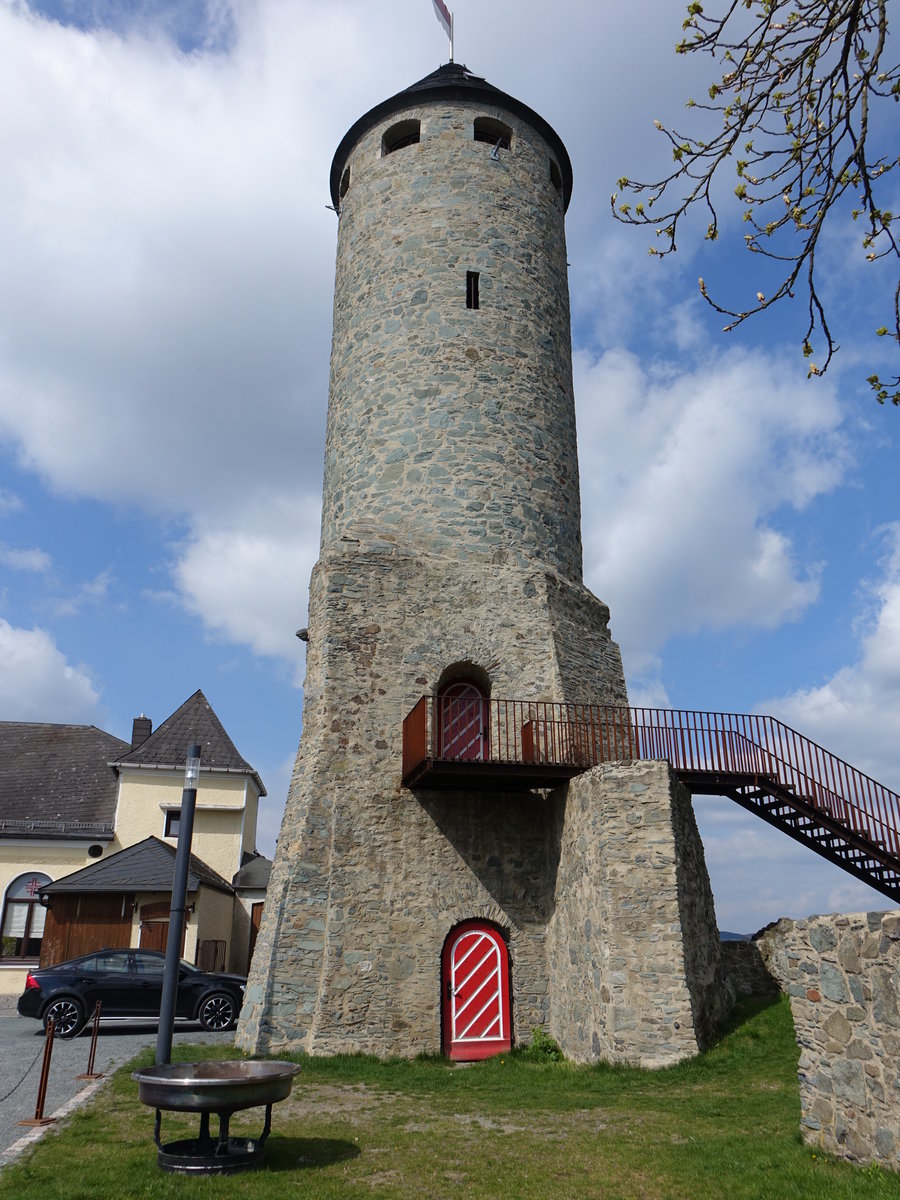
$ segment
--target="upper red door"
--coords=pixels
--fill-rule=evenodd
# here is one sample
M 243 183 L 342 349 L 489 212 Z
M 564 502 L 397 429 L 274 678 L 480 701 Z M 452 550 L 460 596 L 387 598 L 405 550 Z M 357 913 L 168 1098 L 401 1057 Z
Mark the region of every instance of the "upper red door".
M 442 957 L 443 1019 L 444 1051 L 451 1059 L 462 1061 L 478 1060 L 509 1050 L 511 1045 L 509 969 L 509 957 L 505 941 L 494 927 L 482 921 L 468 921 L 455 928 L 445 942 Z
M 480 760 L 487 757 L 489 729 L 487 702 L 483 691 L 472 681 L 458 681 L 443 689 L 439 698 L 440 726 L 440 757 L 458 760 Z

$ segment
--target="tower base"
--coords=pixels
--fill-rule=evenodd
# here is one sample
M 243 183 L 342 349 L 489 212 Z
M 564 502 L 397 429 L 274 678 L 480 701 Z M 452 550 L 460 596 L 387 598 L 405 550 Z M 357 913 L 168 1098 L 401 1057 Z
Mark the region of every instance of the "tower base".
M 400 793 L 393 822 L 398 852 L 391 872 L 354 899 L 336 886 L 310 908 L 299 899 L 312 881 L 302 848 L 284 858 L 268 902 L 279 909 L 269 970 L 256 972 L 248 988 L 236 1044 L 251 1054 L 295 1049 L 320 1054 L 364 1052 L 385 1056 L 443 1052 L 464 1058 L 448 1037 L 449 980 L 441 965 L 453 932 L 479 922 L 498 932 L 508 948 L 511 1044 L 525 1044 L 537 1026 L 557 1039 L 566 1056 L 578 1061 L 616 1061 L 655 1068 L 674 1063 L 703 1049 L 732 1004 L 720 957 L 712 896 L 689 796 L 664 761 L 600 766 L 550 794 Z M 333 825 L 310 833 L 321 849 L 340 854 Z M 417 885 L 424 860 L 435 883 L 427 897 Z

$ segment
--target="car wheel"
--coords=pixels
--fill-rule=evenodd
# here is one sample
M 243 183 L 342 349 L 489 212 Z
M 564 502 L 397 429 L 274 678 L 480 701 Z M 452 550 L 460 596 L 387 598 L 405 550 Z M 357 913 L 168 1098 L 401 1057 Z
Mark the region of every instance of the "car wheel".
M 208 1031 L 225 1031 L 234 1027 L 237 1019 L 237 1007 L 233 998 L 226 993 L 212 993 L 204 998 L 199 1009 L 198 1018 L 202 1027 Z
M 53 1020 L 55 1036 L 63 1038 L 71 1038 L 76 1036 L 84 1026 L 85 1021 L 84 1010 L 79 1001 L 71 997 L 61 997 L 51 1002 L 44 1011 L 43 1022 L 45 1032 L 50 1021 Z

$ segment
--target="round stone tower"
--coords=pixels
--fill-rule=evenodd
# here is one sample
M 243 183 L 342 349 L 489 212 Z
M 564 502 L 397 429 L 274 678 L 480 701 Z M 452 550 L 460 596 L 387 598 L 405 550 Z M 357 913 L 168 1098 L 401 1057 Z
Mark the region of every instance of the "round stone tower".
M 243 1048 L 412 1054 L 440 1050 L 464 1059 L 502 1049 L 540 1025 L 553 1030 L 556 999 L 573 985 L 561 943 L 578 921 L 559 893 L 561 861 L 567 889 L 581 895 L 571 858 L 567 779 L 590 760 L 581 741 L 593 729 L 584 707 L 627 704 L 619 651 L 608 635 L 608 609 L 583 587 L 564 217 L 573 181 L 568 155 L 559 137 L 540 115 L 452 62 L 372 109 L 349 130 L 335 154 L 330 183 L 339 223 L 320 558 L 311 581 L 302 736 L 238 1034 Z
M 581 580 L 580 514 L 573 397 L 564 213 L 571 190 L 571 167 L 562 141 L 536 113 L 452 63 L 364 115 L 343 138 L 332 167 L 332 197 L 340 212 L 321 547 L 368 530 L 390 530 L 399 545 L 460 560 L 501 552 L 521 566 L 542 564 L 569 579 Z

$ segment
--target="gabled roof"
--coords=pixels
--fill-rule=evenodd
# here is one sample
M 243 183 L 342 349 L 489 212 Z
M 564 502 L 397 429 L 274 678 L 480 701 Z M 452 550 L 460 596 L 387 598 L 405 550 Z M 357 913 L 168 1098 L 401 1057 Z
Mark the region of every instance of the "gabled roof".
M 152 732 L 148 738 L 134 749 L 126 746 L 126 752 L 115 759 L 114 766 L 159 769 L 184 769 L 187 747 L 198 742 L 201 746 L 200 771 L 222 771 L 247 775 L 255 780 L 261 796 L 267 795 L 259 776 L 252 766 L 240 755 L 202 691 L 198 690 Z
M 235 889 L 265 889 L 268 885 L 273 864 L 271 860 L 257 853 L 252 855 L 245 855 L 242 865 L 231 881 Z
M 449 62 L 414 84 L 377 105 L 356 121 L 341 141 L 333 159 L 330 180 L 334 208 L 340 208 L 340 181 L 346 161 L 353 147 L 362 135 L 387 116 L 415 105 L 449 100 L 468 101 L 506 110 L 523 120 L 542 136 L 557 157 L 563 183 L 564 208 L 569 206 L 573 180 L 571 162 L 562 140 L 546 120 L 529 107 L 468 70 L 464 64 Z
M 84 893 L 153 891 L 166 892 L 172 889 L 176 849 L 152 835 L 142 841 L 115 853 L 103 860 L 89 865 L 42 888 L 41 895 Z M 203 885 L 231 894 L 234 890 L 227 881 L 195 855 L 191 855 L 187 889 L 191 893 Z
M 129 744 L 93 726 L 42 723 L 0 722 L 0 838 L 90 839 L 107 842 L 113 836 L 118 779 L 109 762 L 129 749 Z

